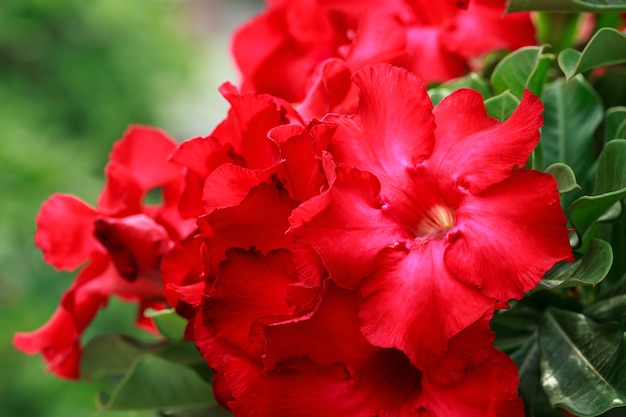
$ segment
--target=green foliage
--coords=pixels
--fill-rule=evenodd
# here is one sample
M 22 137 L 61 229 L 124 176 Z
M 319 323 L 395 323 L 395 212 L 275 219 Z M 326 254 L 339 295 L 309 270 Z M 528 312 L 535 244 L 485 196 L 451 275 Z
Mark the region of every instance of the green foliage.
M 575 75 L 596 68 L 626 62 L 626 35 L 612 28 L 603 28 L 597 32 L 581 52 L 571 49 L 565 49 L 559 55 L 558 62 L 567 79 L 571 79 Z
M 541 364 L 541 382 L 552 406 L 562 407 L 582 417 L 596 416 L 612 408 L 626 405 L 626 357 L 625 328 L 614 322 L 602 324 L 595 322 L 581 314 L 557 309 L 548 309 L 539 332 L 539 342 L 542 353 Z
M 543 93 L 544 111 L 544 126 L 542 130 L 541 143 L 545 167 L 554 163 L 564 163 L 571 167 L 577 178 L 581 180 L 587 177 L 594 160 L 594 134 L 603 118 L 602 102 L 600 98 L 590 85 L 582 77 L 577 77 L 567 82 L 562 79 L 558 79 L 546 85 Z
M 551 55 L 543 53 L 544 47 L 525 47 L 513 52 L 505 57 L 495 68 L 491 76 L 491 83 L 496 94 L 501 94 L 508 90 L 517 98 L 521 99 L 524 89 L 528 89 L 536 95 L 541 96 L 545 78 L 548 70 L 553 59 Z
M 455 79 L 441 84 L 436 87 L 429 89 L 428 93 L 434 105 L 440 102 L 444 98 L 456 90 L 463 88 L 470 88 L 479 91 L 485 100 L 491 96 L 490 86 L 487 81 L 476 73 L 471 73 L 466 76 Z
M 501 121 L 505 120 L 512 114 L 521 101 L 508 90 L 507 90 L 496 96 L 488 98 L 485 102 L 486 109 L 489 116 L 493 117 Z
M 43 262 L 41 254 L 34 245 L 35 217 L 41 204 L 55 191 L 76 194 L 93 205 L 103 185 L 102 170 L 112 143 L 132 123 L 163 124 L 159 116 L 172 95 L 186 86 L 190 89 L 196 79 L 194 41 L 189 35 L 183 2 L 106 0 L 4 0 L 0 9 L 0 183 L 0 263 L 0 366 L 4 375 L 0 380 L 0 416 L 5 417 L 59 417 L 92 415 L 94 409 L 93 386 L 85 381 L 69 383 L 43 371 L 45 366 L 41 358 L 25 356 L 11 345 L 14 332 L 37 329 L 52 315 L 64 290 L 71 284 L 75 274 L 58 272 Z M 113 299 L 107 310 L 91 326 L 86 338 L 107 331 L 137 332 L 131 323 L 137 308 Z M 121 412 L 114 415 L 121 417 L 145 415 L 136 413 Z
M 592 12 L 621 12 L 626 11 L 626 3 L 622 0 L 507 0 L 507 12 L 530 11 L 572 12 L 581 12 L 585 11 Z
M 540 284 L 545 287 L 550 289 L 560 287 L 572 287 L 584 285 L 595 285 L 601 282 L 607 275 L 611 267 L 613 260 L 613 255 L 611 245 L 603 240 L 597 239 L 592 239 L 585 253 L 572 263 L 566 262 L 559 263 L 545 274 L 544 278 Z
M 581 189 L 576 180 L 576 177 L 573 171 L 568 165 L 561 163 L 554 163 L 546 168 L 545 172 L 553 176 L 557 180 L 558 189 L 560 193 L 566 193 L 573 190 L 577 189 Z

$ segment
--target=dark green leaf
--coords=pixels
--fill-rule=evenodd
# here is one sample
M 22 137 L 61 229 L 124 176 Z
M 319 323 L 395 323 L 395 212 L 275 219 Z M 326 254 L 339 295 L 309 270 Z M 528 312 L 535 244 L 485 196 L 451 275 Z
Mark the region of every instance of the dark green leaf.
M 546 320 L 540 329 L 539 344 L 542 353 L 541 364 L 541 383 L 553 407 L 562 407 L 579 416 L 587 417 L 596 416 L 612 408 L 626 405 L 626 350 L 624 328 L 615 323 L 598 324 L 581 314 L 550 308 L 546 313 Z
M 577 184 L 575 175 L 573 171 L 570 167 L 565 164 L 561 163 L 555 163 L 546 168 L 545 172 L 553 176 L 556 180 L 558 185 L 558 189 L 560 193 L 565 193 L 576 189 L 582 188 Z
M 605 142 L 609 142 L 610 140 L 619 138 L 626 139 L 624 136 L 624 124 L 626 121 L 626 107 L 622 106 L 617 107 L 613 107 L 608 109 L 605 114 L 604 125 L 605 135 L 604 133 Z
M 600 239 L 592 239 L 584 255 L 580 256 L 574 263 L 560 262 L 547 272 L 540 284 L 546 288 L 567 287 L 586 285 L 596 285 L 604 279 L 610 270 L 613 260 L 613 252 L 610 244 Z
M 476 90 L 480 92 L 484 99 L 491 97 L 491 91 L 487 81 L 475 73 L 471 73 L 463 77 L 455 79 L 439 85 L 439 86 L 429 89 L 428 93 L 434 105 L 438 103 L 450 94 L 455 91 L 462 88 L 468 88 Z
M 622 321 L 626 320 L 626 294 L 621 294 L 616 296 L 598 301 L 588 306 L 584 311 L 585 315 L 599 322 L 616 321 Z
M 494 345 L 499 349 L 505 352 L 510 353 L 520 349 L 536 331 L 540 322 L 542 315 L 541 311 L 530 307 L 518 305 L 508 310 L 500 311 L 495 314 L 491 322 L 491 327 L 496 333 L 496 338 Z
M 586 46 L 582 53 L 571 49 L 567 49 L 561 52 L 558 58 L 558 62 L 562 70 L 568 79 L 575 75 L 596 68 L 626 62 L 626 36 L 617 30 L 612 28 L 601 28 L 593 37 Z
M 498 95 L 485 100 L 485 105 L 488 115 L 504 122 L 515 110 L 519 106 L 520 100 L 508 91 L 506 91 Z
M 621 214 L 621 200 L 626 197 L 626 140 L 616 138 L 605 145 L 598 159 L 596 182 L 594 188 L 594 195 L 581 197 L 571 204 L 569 217 L 579 236 L 583 236 L 594 222 L 602 220 L 612 220 Z
M 183 365 L 173 363 L 155 356 L 148 355 L 135 362 L 124 379 L 109 396 L 100 396 L 101 411 L 118 410 L 160 410 L 196 407 L 214 405 L 211 385 L 191 369 Z
M 533 333 L 520 348 L 510 355 L 511 359 L 514 361 L 518 368 L 520 380 L 519 389 L 519 394 L 524 400 L 526 411 L 526 415 L 532 415 L 532 411 L 534 403 L 534 399 L 539 388 L 540 370 L 540 352 L 536 333 Z
M 568 82 L 562 79 L 557 80 L 547 85 L 544 90 L 543 102 L 545 107 L 541 141 L 544 162 L 546 166 L 559 162 L 564 163 L 571 167 L 578 179 L 585 178 L 594 161 L 594 153 L 593 136 L 596 129 L 601 122 L 603 117 L 602 102 L 591 86 L 581 77 L 577 76 Z
M 507 12 L 532 11 L 537 11 L 580 12 L 584 11 L 595 12 L 615 12 L 626 11 L 626 2 L 623 0 L 507 0 Z
M 508 90 L 517 98 L 521 99 L 524 89 L 527 88 L 537 95 L 541 96 L 541 92 L 545 76 L 552 60 L 551 55 L 542 55 L 543 47 L 533 47 L 520 48 L 503 58 L 493 71 L 491 78 L 492 85 L 496 94 L 501 94 Z

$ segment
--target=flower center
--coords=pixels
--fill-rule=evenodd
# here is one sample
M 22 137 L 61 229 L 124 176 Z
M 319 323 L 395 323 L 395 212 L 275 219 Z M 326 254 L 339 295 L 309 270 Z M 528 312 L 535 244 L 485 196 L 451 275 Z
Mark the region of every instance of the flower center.
M 448 207 L 441 205 L 433 205 L 417 226 L 416 233 L 418 237 L 429 237 L 437 240 L 442 239 L 445 235 L 455 224 L 455 216 L 453 210 Z

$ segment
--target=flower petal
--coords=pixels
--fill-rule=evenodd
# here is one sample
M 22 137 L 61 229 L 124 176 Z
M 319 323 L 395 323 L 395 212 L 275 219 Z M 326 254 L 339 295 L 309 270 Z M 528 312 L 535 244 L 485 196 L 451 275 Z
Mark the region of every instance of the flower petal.
M 232 247 L 246 249 L 253 247 L 265 254 L 274 249 L 291 247 L 291 239 L 284 235 L 289 227 L 288 216 L 296 206 L 296 202 L 290 199 L 287 191 L 278 184 L 272 183 L 262 183 L 257 186 L 253 187 L 240 205 L 218 209 L 198 219 L 200 234 L 206 245 L 210 265 L 215 266 L 225 258 L 226 251 Z
M 517 395 L 519 380 L 516 366 L 506 354 L 495 349 L 491 349 L 491 353 L 488 358 L 469 372 L 461 379 L 449 385 L 439 385 L 431 382 L 427 377 L 423 378 L 423 384 L 424 392 L 422 402 L 425 412 L 420 416 L 429 417 L 524 417 L 524 411 L 523 402 Z
M 422 369 L 445 351 L 452 337 L 475 322 L 493 307 L 494 301 L 484 296 L 478 291 L 456 280 L 448 271 L 443 262 L 444 240 L 434 240 L 424 244 L 415 246 L 407 250 L 398 249 L 384 249 L 376 263 L 376 271 L 364 280 L 360 288 L 362 298 L 360 304 L 361 330 L 371 344 L 382 347 L 394 347 L 404 352 L 418 368 Z
M 473 90 L 463 89 L 454 92 L 437 105 L 433 111 L 437 125 L 435 133 L 435 146 L 428 162 L 441 178 L 449 179 L 458 186 L 465 187 L 475 194 L 500 181 L 507 177 L 514 167 L 523 167 L 540 138 L 539 128 L 543 125 L 542 111 L 544 106 L 539 99 L 527 90 L 524 93 L 521 103 L 512 115 L 503 124 L 488 117 L 480 94 Z
M 333 280 L 341 286 L 353 287 L 364 277 L 369 274 L 376 258 L 382 249 L 393 245 L 406 238 L 396 224 L 383 215 L 381 208 L 382 204 L 377 197 L 381 187 L 376 178 L 369 173 L 340 166 L 337 170 L 337 178 L 331 188 L 321 195 L 305 202 L 295 209 L 290 217 L 291 231 L 296 240 L 301 240 L 313 247 L 320 255 Z
M 156 186 L 175 180 L 181 176 L 181 168 L 169 161 L 169 157 L 176 147 L 176 143 L 162 131 L 154 128 L 142 126 L 131 126 L 125 133 L 123 138 L 114 145 L 110 155 L 110 161 L 126 166 L 144 190 L 148 190 Z
M 54 194 L 43 204 L 36 218 L 37 230 L 35 237 L 35 243 L 42 251 L 46 262 L 61 270 L 73 270 L 89 259 L 92 252 L 102 249 L 92 234 L 93 226 L 97 213 L 93 208 L 74 196 L 61 194 Z
M 207 294 L 202 303 L 200 325 L 205 327 L 208 331 L 207 339 L 213 339 L 206 346 L 213 345 L 213 348 L 201 351 L 212 367 L 220 354 L 219 345 L 226 345 L 243 355 L 260 361 L 263 348 L 262 344 L 250 343 L 249 334 L 252 326 L 257 320 L 273 316 L 281 316 L 291 314 L 291 308 L 287 303 L 287 287 L 296 281 L 297 275 L 289 251 L 283 249 L 271 252 L 267 255 L 263 255 L 256 251 L 247 251 L 239 249 L 231 249 L 227 255 L 227 260 L 220 265 L 220 274 L 213 285 L 207 288 Z
M 462 281 L 479 288 L 482 293 L 502 301 L 512 298 L 520 299 L 525 292 L 535 287 L 549 268 L 559 261 L 573 261 L 566 225 L 566 220 L 561 207 L 556 182 L 550 175 L 531 170 L 515 170 L 509 178 L 477 195 L 468 194 L 462 205 L 456 210 L 457 226 L 450 233 L 452 242 L 445 253 L 445 264 L 453 275 Z
M 358 110 L 354 116 L 327 116 L 323 121 L 339 124 L 329 148 L 337 163 L 343 163 L 371 172 L 378 177 L 384 189 L 393 186 L 395 176 L 400 171 L 422 161 L 430 154 L 433 144 L 434 119 L 431 112 L 432 104 L 426 90 L 426 85 L 416 76 L 403 69 L 385 64 L 379 64 L 363 68 L 354 75 L 353 79 L 361 91 L 361 98 Z

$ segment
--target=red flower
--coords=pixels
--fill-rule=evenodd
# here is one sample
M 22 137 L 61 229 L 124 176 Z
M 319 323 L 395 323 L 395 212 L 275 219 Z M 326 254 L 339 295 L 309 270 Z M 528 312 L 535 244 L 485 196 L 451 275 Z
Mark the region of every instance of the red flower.
M 522 404 L 517 395 L 517 372 L 514 364 L 506 355 L 490 347 L 492 337 L 485 319 L 451 340 L 449 353 L 438 357 L 439 363 L 435 368 L 423 370 L 415 367 L 400 350 L 375 347 L 359 331 L 358 292 L 339 288 L 328 280 L 321 290 L 302 288 L 299 275 L 288 250 L 282 249 L 263 255 L 256 251 L 230 250 L 220 268 L 219 277 L 206 290 L 196 322 L 195 330 L 196 342 L 209 364 L 216 369 L 215 390 L 216 398 L 237 416 L 371 416 L 435 416 L 518 417 L 524 414 Z
M 291 216 L 292 232 L 296 239 L 312 246 L 319 254 L 332 279 L 342 287 L 360 291 L 359 311 L 361 331 L 373 345 L 401 349 L 420 369 L 446 349 L 449 339 L 488 313 L 495 303 L 522 297 L 523 293 L 536 285 L 546 271 L 558 261 L 573 259 L 555 180 L 549 175 L 521 168 L 538 141 L 543 106 L 535 96 L 526 91 L 518 109 L 506 122 L 501 123 L 487 116 L 480 93 L 470 90 L 461 90 L 449 96 L 433 109 L 423 82 L 407 71 L 387 65 L 376 65 L 362 70 L 353 78 L 361 91 L 360 107 L 354 116 L 330 115 L 323 120 L 339 125 L 328 148 L 337 164 L 336 178 L 328 191 L 300 205 Z
M 37 230 L 35 241 L 42 251 L 46 261 L 57 269 L 71 271 L 86 263 L 69 290 L 63 295 L 59 308 L 44 326 L 33 332 L 15 334 L 14 343 L 17 348 L 29 354 L 41 352 L 51 372 L 66 378 L 76 378 L 80 375 L 79 363 L 81 351 L 80 337 L 99 309 L 105 306 L 110 296 L 115 295 L 124 300 L 140 302 L 137 325 L 153 330 L 152 322 L 142 315 L 147 307 L 159 308 L 163 306 L 163 290 L 160 278 L 160 263 L 163 256 L 175 242 L 189 234 L 194 223 L 181 220 L 177 213 L 176 206 L 182 190 L 182 169 L 166 160 L 177 145 L 162 132 L 144 127 L 132 127 L 114 147 L 106 170 L 107 182 L 95 209 L 73 196 L 57 194 L 44 203 L 37 218 Z M 163 204 L 147 205 L 143 201 L 149 191 L 161 187 Z
M 514 49 L 535 43 L 534 29 L 528 13 L 520 13 L 504 16 L 505 0 L 474 0 L 470 2 L 441 0 L 435 4 L 421 0 L 348 2 L 340 0 L 328 1 L 271 1 L 266 11 L 239 29 L 233 40 L 233 52 L 243 77 L 242 89 L 269 93 L 293 102 L 303 101 L 324 71 L 317 67 L 328 58 L 341 58 L 353 73 L 368 64 L 386 62 L 401 66 L 417 74 L 427 82 L 443 81 L 465 74 L 469 68 L 469 60 L 496 49 Z

